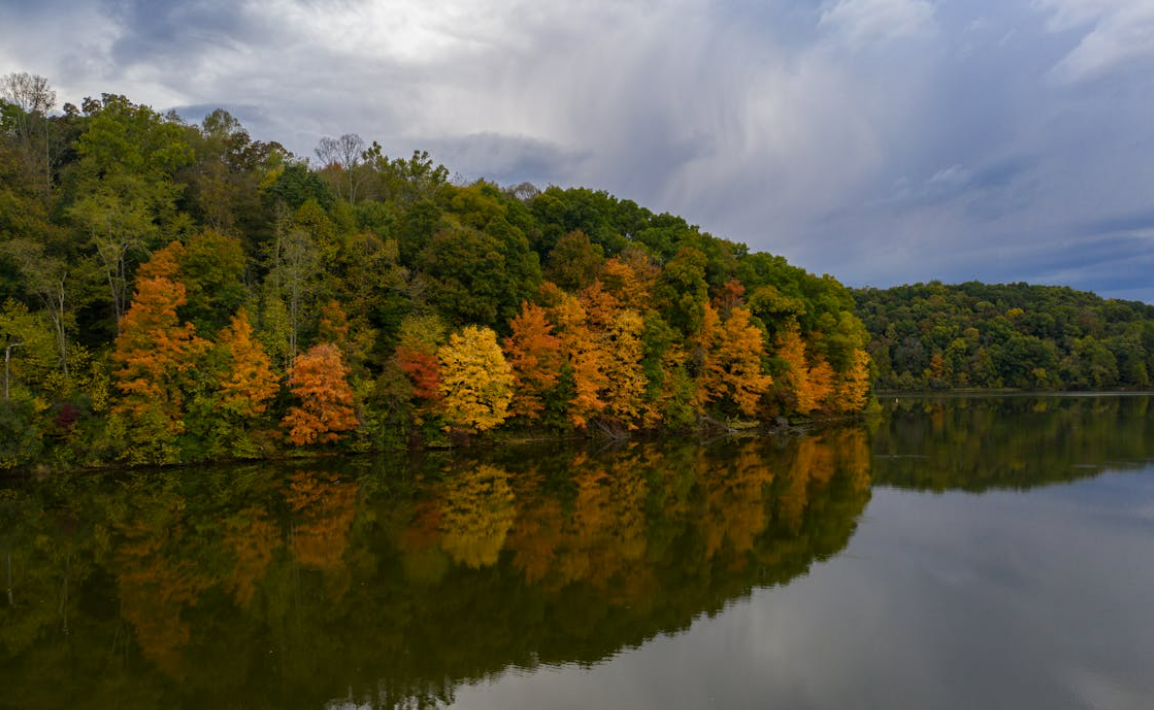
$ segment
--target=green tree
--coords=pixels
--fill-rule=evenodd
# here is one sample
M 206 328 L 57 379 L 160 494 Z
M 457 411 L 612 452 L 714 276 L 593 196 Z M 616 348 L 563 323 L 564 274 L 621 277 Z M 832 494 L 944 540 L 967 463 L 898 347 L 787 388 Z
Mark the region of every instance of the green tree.
M 22 160 L 24 171 L 34 184 L 41 197 L 46 214 L 51 211 L 52 192 L 53 186 L 52 123 L 48 115 L 56 101 L 56 93 L 51 88 L 46 78 L 24 72 L 14 72 L 0 78 L 0 105 L 5 104 L 0 124 L 6 128 L 11 126 L 18 152 Z
M 526 288 L 511 272 L 500 239 L 468 227 L 456 227 L 436 233 L 417 259 L 417 264 L 428 279 L 432 304 L 454 324 L 474 323 L 492 326 L 499 322 L 512 303 L 518 304 L 530 295 Z
M 655 294 L 667 322 L 687 336 L 695 332 L 701 327 L 708 298 L 708 285 L 705 279 L 707 260 L 705 255 L 700 251 L 691 247 L 684 247 L 666 265 L 659 279 Z
M 79 158 L 70 176 L 71 189 L 76 198 L 69 210 L 70 217 L 87 233 L 106 282 L 117 327 L 125 313 L 131 290 L 133 258 L 143 256 L 159 243 L 177 236 L 184 224 L 177 219 L 176 202 L 180 188 L 172 179 L 174 172 L 192 162 L 194 154 L 187 142 L 185 127 L 162 117 L 146 106 L 133 104 L 124 97 L 105 94 L 100 101 L 87 100 L 84 104 L 89 117 L 87 128 L 75 143 Z
M 71 290 L 69 284 L 72 268 L 65 259 L 47 254 L 43 244 L 27 238 L 18 238 L 9 241 L 3 245 L 3 252 L 16 262 L 26 288 L 38 297 L 52 322 L 57 356 L 57 364 L 66 378 L 69 373 L 69 344 L 68 331 L 72 328 L 74 321 L 69 307 Z
M 212 334 L 225 325 L 249 295 L 244 279 L 248 264 L 240 239 L 212 230 L 205 230 L 186 238 L 179 262 L 181 277 L 186 289 L 187 302 L 183 309 L 185 316 L 204 334 Z
M 32 312 L 22 303 L 9 299 L 0 310 L 0 345 L 3 357 L 2 399 L 9 402 L 14 396 L 18 399 L 30 399 L 39 385 L 45 382 L 58 367 L 52 330 L 40 315 Z
M 549 255 L 548 267 L 545 276 L 558 285 L 569 290 L 576 291 L 591 285 L 598 275 L 604 262 L 603 250 L 601 246 L 592 244 L 587 236 L 578 229 L 561 237 Z

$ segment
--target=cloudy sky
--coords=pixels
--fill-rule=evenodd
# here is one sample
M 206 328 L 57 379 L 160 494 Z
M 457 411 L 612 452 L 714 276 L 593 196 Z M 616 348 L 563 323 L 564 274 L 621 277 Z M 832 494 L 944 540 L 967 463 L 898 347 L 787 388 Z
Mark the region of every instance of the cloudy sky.
M 848 284 L 882 286 L 934 279 L 1054 283 L 1154 303 L 1154 0 L 531 0 L 187 0 L 0 0 L 0 73 L 27 71 L 48 77 L 63 102 L 111 91 L 195 121 L 218 105 L 232 111 L 257 139 L 278 140 L 300 155 L 310 155 L 320 136 L 354 132 L 399 157 L 421 147 L 464 177 L 592 187 L 685 217 L 711 232 L 785 257 L 810 271 L 831 273 Z

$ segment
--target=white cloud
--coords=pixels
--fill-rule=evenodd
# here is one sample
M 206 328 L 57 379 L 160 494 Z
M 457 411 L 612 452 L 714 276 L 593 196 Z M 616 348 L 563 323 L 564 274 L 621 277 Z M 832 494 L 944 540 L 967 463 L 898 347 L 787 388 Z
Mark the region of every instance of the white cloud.
M 12 71 L 25 71 L 47 77 L 52 82 L 60 101 L 77 103 L 85 95 L 99 95 L 100 89 L 93 89 L 89 79 L 106 75 L 116 70 L 106 51 L 116 33 L 115 25 L 96 7 L 84 5 L 74 8 L 48 7 L 43 13 L 33 12 L 17 3 L 10 5 L 0 2 L 0 75 Z
M 1154 0 L 1037 0 L 1037 6 L 1049 14 L 1046 27 L 1052 32 L 1076 31 L 1089 28 L 1076 47 L 1053 68 L 1053 76 L 1062 81 L 1074 82 L 1098 76 L 1136 59 L 1154 57 Z
M 924 36 L 932 32 L 934 21 L 934 6 L 925 0 L 840 0 L 827 8 L 821 14 L 819 25 L 833 29 L 843 36 L 851 46 L 860 47 L 891 40 Z

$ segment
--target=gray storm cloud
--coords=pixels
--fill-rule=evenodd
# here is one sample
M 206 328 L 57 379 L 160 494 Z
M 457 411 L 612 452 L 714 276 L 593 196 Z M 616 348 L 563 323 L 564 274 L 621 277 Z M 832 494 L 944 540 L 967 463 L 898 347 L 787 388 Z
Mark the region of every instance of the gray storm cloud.
M 276 0 L 272 2 L 5 2 L 0 5 L 0 71 L 31 71 L 48 77 L 65 101 L 110 91 L 196 120 L 210 107 L 228 107 L 260 138 L 278 140 L 307 156 L 321 136 L 355 132 L 399 156 L 424 147 L 464 176 L 601 188 L 661 211 L 672 211 L 716 234 L 782 255 L 812 271 L 832 273 L 849 284 L 882 286 L 927 279 L 1059 282 L 1109 295 L 1154 301 L 1154 220 L 1146 220 L 1154 180 L 1154 0 L 834 0 L 822 2 L 503 2 L 379 2 L 348 0 Z

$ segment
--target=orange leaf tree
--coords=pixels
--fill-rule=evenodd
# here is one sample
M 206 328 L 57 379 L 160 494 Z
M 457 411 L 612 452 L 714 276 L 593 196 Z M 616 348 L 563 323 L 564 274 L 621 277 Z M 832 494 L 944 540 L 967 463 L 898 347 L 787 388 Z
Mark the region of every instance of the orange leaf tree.
M 548 321 L 545 308 L 523 301 L 521 311 L 510 323 L 511 335 L 503 340 L 505 354 L 512 369 L 514 380 L 514 395 L 511 406 L 511 414 L 537 420 L 544 406 L 542 399 L 557 385 L 561 375 L 562 359 L 560 339 L 552 333 L 553 327 Z
M 322 341 L 335 343 L 341 351 L 354 377 L 366 374 L 365 365 L 376 331 L 363 322 L 352 324 L 340 302 L 331 299 L 321 307 L 319 317 L 317 339 Z
M 297 446 L 335 442 L 341 438 L 341 433 L 355 429 L 358 423 L 353 406 L 353 392 L 348 382 L 348 370 L 344 363 L 339 349 L 331 343 L 323 343 L 314 346 L 294 359 L 289 380 L 290 389 L 301 401 L 301 405 L 292 407 L 281 423 L 288 431 L 290 440 Z
M 113 375 L 121 396 L 113 411 L 125 424 L 127 439 L 138 446 L 130 446 L 125 453 L 133 461 L 175 461 L 178 455 L 170 446 L 175 436 L 184 431 L 183 408 L 186 390 L 191 389 L 191 371 L 208 344 L 196 336 L 194 325 L 180 321 L 176 310 L 186 302 L 185 287 L 177 279 L 179 272 L 176 260 L 181 245 L 175 244 L 156 253 L 152 260 L 141 268 L 132 302 L 120 323 L 120 332 L 116 339 L 113 360 L 118 366 Z
M 815 354 L 812 358 L 808 373 L 808 377 L 811 393 L 815 407 L 819 409 L 828 409 L 835 389 L 835 382 L 837 374 L 827 360 L 821 354 Z
M 265 412 L 268 402 L 279 390 L 278 378 L 271 368 L 271 361 L 260 342 L 253 338 L 253 330 L 245 310 L 240 309 L 218 336 L 218 346 L 224 350 L 228 364 L 228 371 L 219 384 L 222 407 L 244 418 L 253 418 Z
M 609 380 L 607 375 L 608 359 L 592 328 L 585 308 L 577 298 L 563 293 L 550 311 L 550 315 L 558 330 L 564 356 L 573 380 L 573 394 L 567 405 L 568 418 L 574 427 L 583 428 L 607 407 L 604 396 Z

